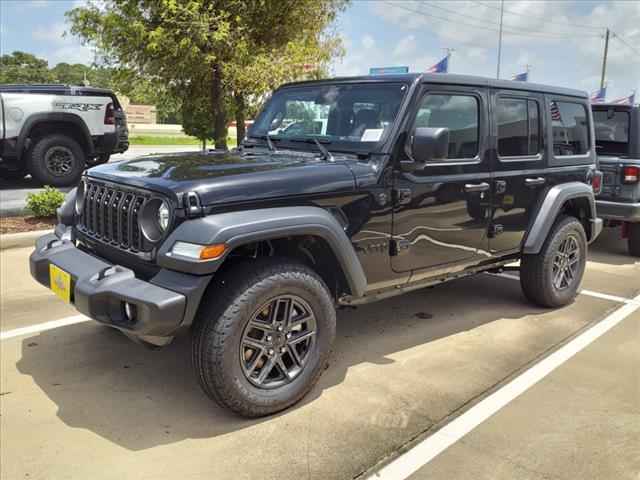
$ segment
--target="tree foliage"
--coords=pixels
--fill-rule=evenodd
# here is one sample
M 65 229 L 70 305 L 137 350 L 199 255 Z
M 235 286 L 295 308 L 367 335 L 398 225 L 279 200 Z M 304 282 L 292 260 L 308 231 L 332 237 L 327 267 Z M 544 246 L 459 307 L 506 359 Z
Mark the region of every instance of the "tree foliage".
M 39 58 L 32 54 L 20 51 L 16 51 L 11 54 L 5 54 L 0 57 L 0 84 L 15 83 L 13 84 L 45 83 L 55 81 L 55 76 L 49 68 L 47 61 Z
M 100 4 L 92 3 L 67 13 L 72 25 L 72 33 L 79 35 L 86 44 L 94 45 L 105 65 L 114 65 L 164 86 L 180 106 L 185 131 L 202 139 L 212 139 L 218 148 L 226 148 L 226 121 L 234 119 L 243 124 L 246 112 L 270 90 L 285 81 L 300 79 L 309 75 L 303 64 L 317 65 L 314 75 L 322 73 L 332 58 L 342 53 L 340 39 L 328 29 L 349 0 L 106 0 Z

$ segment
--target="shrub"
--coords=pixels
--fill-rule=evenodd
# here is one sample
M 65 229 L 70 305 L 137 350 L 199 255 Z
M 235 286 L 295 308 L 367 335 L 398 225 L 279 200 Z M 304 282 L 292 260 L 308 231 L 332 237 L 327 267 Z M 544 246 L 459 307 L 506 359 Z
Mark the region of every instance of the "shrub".
M 65 194 L 55 188 L 49 186 L 45 186 L 43 191 L 36 194 L 32 193 L 27 193 L 27 202 L 26 209 L 32 213 L 36 217 L 48 217 L 56 214 L 56 209 L 61 206 L 65 199 Z

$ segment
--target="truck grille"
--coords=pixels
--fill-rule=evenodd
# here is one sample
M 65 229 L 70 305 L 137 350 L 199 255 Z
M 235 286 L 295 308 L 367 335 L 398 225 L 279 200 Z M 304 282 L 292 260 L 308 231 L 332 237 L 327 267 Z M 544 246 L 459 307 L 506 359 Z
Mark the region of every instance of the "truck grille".
M 127 250 L 136 251 L 143 251 L 143 237 L 140 230 L 140 212 L 148 197 L 143 195 L 111 186 L 87 181 L 84 191 L 84 203 L 82 213 L 77 220 L 77 225 L 80 231 L 85 234 Z

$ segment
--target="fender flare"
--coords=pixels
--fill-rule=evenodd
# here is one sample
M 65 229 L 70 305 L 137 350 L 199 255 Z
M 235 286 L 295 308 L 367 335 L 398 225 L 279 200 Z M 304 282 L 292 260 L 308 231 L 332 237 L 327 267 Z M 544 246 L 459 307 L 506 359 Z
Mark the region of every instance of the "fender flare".
M 599 234 L 601 227 L 601 220 L 597 218 L 594 194 L 592 189 L 589 185 L 579 182 L 570 182 L 557 185 L 549 189 L 536 213 L 535 218 L 525 238 L 523 249 L 523 253 L 528 254 L 535 254 L 539 253 L 543 245 L 552 226 L 566 201 L 579 198 L 584 198 L 588 200 L 589 210 L 588 214 L 591 225 L 591 232 L 587 232 L 588 240 L 591 241 Z
M 222 265 L 227 255 L 237 247 L 259 241 L 291 236 L 312 235 L 320 237 L 327 241 L 337 258 L 354 297 L 360 297 L 364 295 L 367 283 L 365 274 L 351 242 L 337 220 L 327 211 L 319 207 L 301 206 L 250 210 L 217 214 L 186 221 L 173 231 L 159 249 L 156 260 L 159 266 L 195 274 L 204 275 L 213 273 Z M 204 245 L 225 244 L 229 247 L 223 256 L 214 260 L 199 261 L 187 257 L 174 255 L 171 250 L 176 240 Z
M 41 122 L 61 122 L 73 124 L 79 128 L 86 143 L 90 151 L 84 153 L 90 154 L 93 149 L 93 144 L 91 135 L 83 119 L 76 114 L 64 112 L 49 112 L 45 113 L 36 113 L 29 116 L 25 121 L 22 127 L 16 143 L 16 156 L 20 157 L 26 141 L 34 126 Z

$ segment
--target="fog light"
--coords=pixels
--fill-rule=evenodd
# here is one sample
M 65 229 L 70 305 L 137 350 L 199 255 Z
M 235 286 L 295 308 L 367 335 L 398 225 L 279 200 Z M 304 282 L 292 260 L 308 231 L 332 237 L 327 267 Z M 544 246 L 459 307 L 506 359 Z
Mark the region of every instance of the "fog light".
M 137 312 L 137 306 L 128 302 L 124 302 L 123 311 L 124 309 L 124 315 L 126 319 L 130 322 L 134 322 L 136 320 Z

